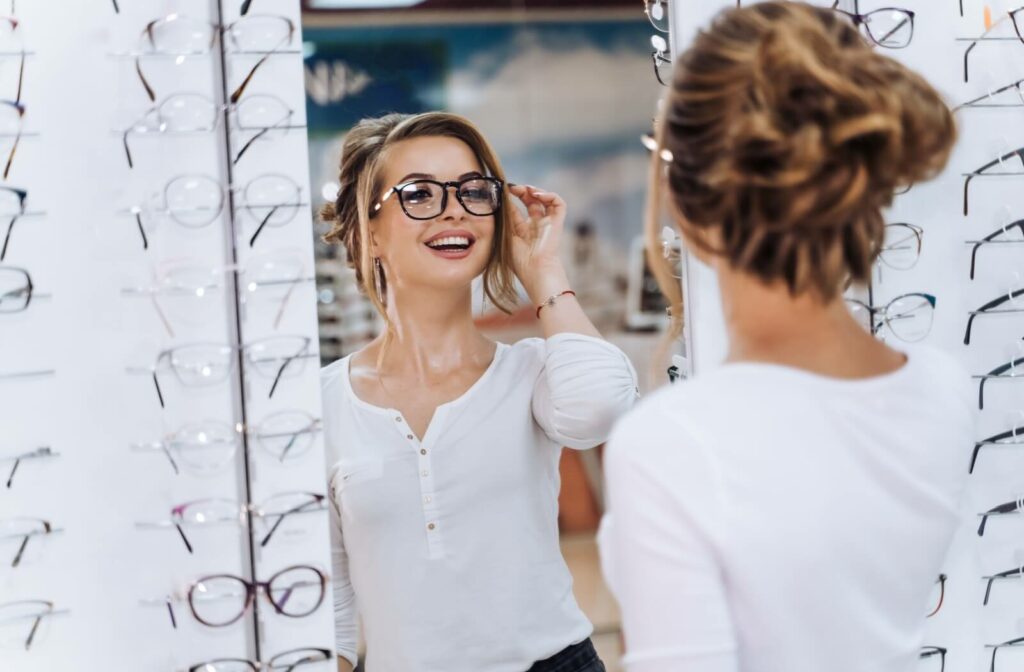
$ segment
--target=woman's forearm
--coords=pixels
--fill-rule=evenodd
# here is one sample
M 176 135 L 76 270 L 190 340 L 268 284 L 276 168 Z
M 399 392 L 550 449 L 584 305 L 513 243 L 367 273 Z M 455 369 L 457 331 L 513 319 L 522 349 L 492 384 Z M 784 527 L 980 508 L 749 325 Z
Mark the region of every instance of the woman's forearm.
M 338 672 L 353 672 L 354 669 L 352 664 L 345 658 L 341 656 L 337 656 L 338 668 Z
M 545 338 L 560 333 L 577 333 L 601 338 L 601 335 L 584 312 L 575 296 L 571 295 L 558 296 L 552 305 L 547 305 L 540 310 L 539 318 Z M 534 306 L 539 306 L 551 297 L 571 288 L 564 269 L 560 264 L 548 270 L 536 274 L 536 278 L 529 286 L 525 287 Z

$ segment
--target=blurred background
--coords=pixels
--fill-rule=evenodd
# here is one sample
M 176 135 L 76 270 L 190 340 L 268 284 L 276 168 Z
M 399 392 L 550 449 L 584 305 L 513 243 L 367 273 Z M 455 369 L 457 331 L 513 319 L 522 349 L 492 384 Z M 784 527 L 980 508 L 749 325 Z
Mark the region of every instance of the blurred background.
M 398 1 L 306 0 L 302 5 L 312 205 L 335 198 L 340 151 L 347 130 L 362 118 L 393 112 L 414 113 L 441 109 L 465 115 L 480 127 L 496 150 L 511 181 L 535 185 L 562 195 L 569 205 L 562 255 L 580 301 L 601 332 L 630 356 L 647 389 L 663 381 L 665 367 L 651 361 L 665 324 L 665 307 L 644 264 L 641 238 L 649 156 L 640 137 L 650 131 L 660 87 L 653 72 L 651 36 L 655 31 L 636 0 Z M 600 449 L 585 452 L 565 451 L 562 463 L 561 525 L 564 552 L 574 576 L 577 599 L 596 627 L 594 641 L 610 670 L 617 669 L 620 647 L 618 613 L 601 579 L 593 537 L 602 511 Z M 378 333 L 381 325 L 372 306 L 360 292 L 343 250 L 316 241 L 321 356 L 325 364 L 360 348 Z M 512 316 L 490 309 L 478 300 L 477 322 L 493 338 L 506 343 L 541 334 L 528 301 Z M 317 222 L 318 237 L 327 229 Z

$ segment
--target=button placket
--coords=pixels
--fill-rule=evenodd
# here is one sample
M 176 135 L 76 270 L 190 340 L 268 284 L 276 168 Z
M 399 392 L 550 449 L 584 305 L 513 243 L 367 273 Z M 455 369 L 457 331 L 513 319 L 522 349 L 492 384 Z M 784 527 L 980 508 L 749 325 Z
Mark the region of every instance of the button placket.
M 424 530 L 428 547 L 428 557 L 433 558 L 443 557 L 444 550 L 439 521 L 439 511 L 436 501 L 431 455 L 432 451 L 417 438 L 402 416 L 398 415 L 395 418 L 395 426 L 416 453 L 421 495 L 421 505 L 424 518 Z M 435 416 L 431 421 L 432 426 L 437 419 Z

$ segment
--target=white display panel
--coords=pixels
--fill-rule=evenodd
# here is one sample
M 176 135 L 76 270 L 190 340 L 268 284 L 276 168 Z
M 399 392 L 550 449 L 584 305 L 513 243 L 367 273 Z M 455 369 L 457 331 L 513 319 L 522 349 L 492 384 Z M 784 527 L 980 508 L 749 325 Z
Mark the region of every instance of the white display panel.
M 20 461 L 10 488 L 0 482 L 0 520 L 25 517 L 49 520 L 59 532 L 31 537 L 17 568 L 10 565 L 22 541 L 0 540 L 0 661 L 2 670 L 181 670 L 214 658 L 269 659 L 279 652 L 300 647 L 333 648 L 333 624 L 329 585 L 322 604 L 307 618 L 282 617 L 258 594 L 258 619 L 250 611 L 231 627 L 210 628 L 193 619 L 185 602 L 175 602 L 176 629 L 161 598 L 184 589 L 201 576 L 226 573 L 261 582 L 288 565 L 310 565 L 330 575 L 326 511 L 289 515 L 263 548 L 259 518 L 254 537 L 239 523 L 183 527 L 193 551 L 170 525 L 172 506 L 213 497 L 256 506 L 283 492 L 324 493 L 316 314 L 298 1 L 253 2 L 249 17 L 270 16 L 295 30 L 287 43 L 265 43 L 268 28 L 223 34 L 219 26 L 238 25 L 240 0 L 128 1 L 77 1 L 17 2 L 17 28 L 25 47 L 24 130 L 6 185 L 27 189 L 26 216 L 18 219 L 1 266 L 27 269 L 36 292 L 48 294 L 18 313 L 0 314 L 0 469 L 6 482 L 14 456 L 48 446 L 58 457 Z M 159 103 L 180 93 L 202 96 L 217 112 L 209 131 L 172 132 L 182 113 L 195 114 L 198 106 L 164 110 L 165 132 L 152 120 L 141 133 L 138 121 L 153 105 L 136 71 L 136 57 Z M 182 31 L 157 46 L 143 34 L 148 23 L 174 15 L 214 25 L 210 46 L 187 41 L 188 55 L 160 53 L 183 43 Z M 245 348 L 198 359 L 184 357 L 159 375 L 163 408 L 148 367 L 167 349 L 203 343 Z M 43 618 L 27 650 L 33 619 L 3 620 L 3 603 L 47 599 L 66 614 Z M 19 54 L 0 44 L 0 99 L 15 97 Z M 264 56 L 238 103 L 249 108 L 253 129 L 241 129 L 237 105 L 224 110 L 230 94 Z M 170 447 L 179 474 L 158 444 L 186 434 L 209 438 L 200 452 Z M 280 460 L 280 429 L 303 427 L 287 458 Z M 296 354 L 269 398 L 283 352 Z M 133 126 L 129 141 L 134 167 L 128 168 L 122 131 Z M 4 373 L 53 370 L 53 374 L 16 379 Z M 277 212 L 250 245 L 260 221 L 273 209 Z M 215 432 L 223 432 L 223 450 L 209 449 Z M 333 661 L 303 669 L 331 669 Z M 205 377 L 218 383 L 191 387 Z M 286 350 L 259 349 L 263 342 Z
M 900 271 L 879 264 L 870 290 L 876 305 L 912 291 L 936 296 L 933 328 L 924 342 L 954 355 L 972 375 L 985 374 L 1000 365 L 1024 357 L 1024 313 L 1007 312 L 975 319 L 969 346 L 964 343 L 969 312 L 1024 285 L 1024 223 L 997 237 L 1007 243 L 986 244 L 978 251 L 975 279 L 969 278 L 973 243 L 1024 217 L 1024 174 L 976 178 L 971 183 L 969 215 L 963 213 L 964 175 L 1024 145 L 1024 100 L 1012 88 L 987 102 L 993 106 L 957 110 L 960 138 L 946 170 L 935 181 L 915 186 L 897 198 L 885 221 L 912 224 L 923 230 L 920 258 L 912 268 Z M 1024 580 L 996 579 L 987 607 L 983 604 L 988 576 L 1024 565 L 1024 519 L 1019 514 L 990 517 L 984 536 L 979 536 L 980 513 L 1024 497 L 1024 452 L 1018 447 L 982 447 L 961 506 L 962 524 L 945 565 L 946 582 L 945 603 L 929 621 L 925 644 L 947 648 L 947 672 L 990 669 L 993 645 L 1024 636 Z M 994 25 L 1020 2 L 963 0 L 963 16 L 957 0 L 904 0 L 889 2 L 859 1 L 860 13 L 894 5 L 915 12 L 914 41 L 905 49 L 883 51 L 924 75 L 954 107 L 1024 78 L 1024 46 L 1010 21 L 1004 21 L 970 52 L 970 81 L 964 82 L 964 54 L 973 39 L 986 32 L 985 5 Z M 697 372 L 718 366 L 726 354 L 727 342 L 714 273 L 691 258 L 685 283 L 692 365 Z M 1019 428 L 1024 439 L 1024 385 L 1009 375 L 985 383 L 985 407 L 977 413 L 977 440 Z M 697 29 L 706 25 L 718 10 L 735 6 L 734 0 L 698 1 L 679 0 L 671 4 L 674 52 L 685 51 Z M 1000 647 L 995 671 L 1015 669 L 1024 661 L 1024 647 Z M 1024 159 L 1009 157 L 996 171 L 1024 173 Z M 922 659 L 921 670 L 939 670 L 938 658 Z M 1024 294 L 999 308 L 1024 309 Z M 967 471 L 974 446 L 964 446 L 963 468 Z M 970 394 L 977 400 L 979 380 L 975 379 Z M 852 0 L 841 5 L 850 12 L 855 9 Z M 882 337 L 893 339 L 883 328 Z

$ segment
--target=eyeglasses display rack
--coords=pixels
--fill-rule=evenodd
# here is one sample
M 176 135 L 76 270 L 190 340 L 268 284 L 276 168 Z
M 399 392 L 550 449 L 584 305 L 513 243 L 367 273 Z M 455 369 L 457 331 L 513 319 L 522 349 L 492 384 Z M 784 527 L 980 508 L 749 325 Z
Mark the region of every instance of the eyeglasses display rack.
M 0 115 L 0 160 L 8 165 L 0 189 L 0 428 L 0 669 L 16 671 L 91 670 L 285 669 L 330 670 L 334 664 L 329 536 L 323 462 L 317 315 L 298 0 L 146 0 L 89 2 L 1 4 L 0 64 Z
M 920 669 L 951 672 L 1016 669 L 1024 659 L 1024 586 L 1019 569 L 1024 563 L 1024 382 L 1024 187 L 1024 8 L 1019 0 L 905 0 L 895 3 L 842 0 L 836 8 L 858 19 L 883 10 L 900 14 L 898 44 L 888 29 L 881 40 L 866 34 L 880 50 L 924 75 L 945 96 L 957 120 L 960 139 L 945 171 L 930 183 L 913 185 L 897 195 L 887 215 L 887 240 L 870 286 L 848 303 L 877 335 L 897 348 L 923 342 L 953 355 L 974 377 L 963 391 L 977 406 L 977 443 L 963 447 L 963 470 L 970 473 L 960 512 L 961 524 L 922 619 L 927 618 L 927 634 L 921 652 Z M 696 372 L 713 367 L 723 359 L 727 342 L 713 272 L 688 258 L 684 282 L 691 361 Z M 708 2 L 670 1 L 673 53 L 685 50 L 698 29 L 722 9 L 736 6 L 734 0 Z M 872 21 L 859 21 L 862 31 L 871 29 Z M 833 0 L 821 1 L 822 6 L 833 8 Z

